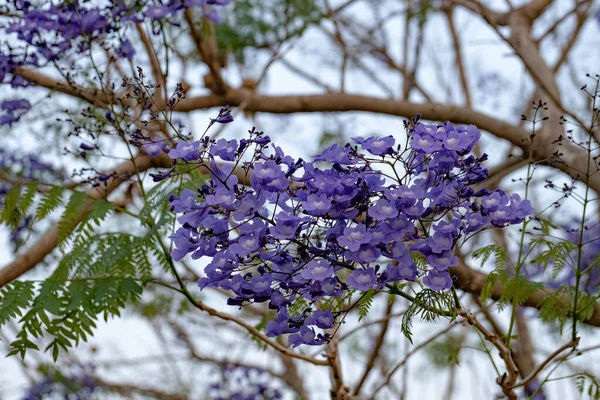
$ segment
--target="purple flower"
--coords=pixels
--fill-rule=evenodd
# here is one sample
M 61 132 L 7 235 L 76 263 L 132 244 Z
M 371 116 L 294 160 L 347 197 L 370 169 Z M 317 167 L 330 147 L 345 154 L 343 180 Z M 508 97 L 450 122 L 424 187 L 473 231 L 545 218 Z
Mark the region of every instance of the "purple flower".
M 369 243 L 371 240 L 371 234 L 366 232 L 366 228 L 364 224 L 360 224 L 355 227 L 346 227 L 343 232 L 343 236 L 338 237 L 338 243 L 343 246 L 346 246 L 348 250 L 353 251 L 358 251 L 361 245 Z
M 152 178 L 154 183 L 155 182 L 159 182 L 168 178 L 169 178 L 174 171 L 174 169 L 172 168 L 170 169 L 162 172 L 156 173 L 151 173 L 149 174 Z
M 510 202 L 511 208 L 513 212 L 513 219 L 510 223 L 518 223 L 522 221 L 527 217 L 535 213 L 535 211 L 531 205 L 530 200 L 522 200 L 519 195 L 515 193 L 510 196 Z
M 376 276 L 374 268 L 370 267 L 366 269 L 356 269 L 348 276 L 347 281 L 348 286 L 352 287 L 359 290 L 366 291 L 370 289 L 375 285 L 376 281 Z
M 332 328 L 335 321 L 335 317 L 333 315 L 330 310 L 323 311 L 319 310 L 315 310 L 312 314 L 306 321 L 307 324 L 315 325 L 319 328 L 324 329 L 328 329 Z
M 474 232 L 485 228 L 489 226 L 490 222 L 490 217 L 484 216 L 478 212 L 470 212 L 465 215 L 464 219 L 466 223 L 466 227 L 464 229 L 465 232 L 468 233 Z
M 253 276 L 251 280 L 248 284 L 246 289 L 252 291 L 256 294 L 265 296 L 266 295 L 270 296 L 271 290 L 272 279 L 271 275 L 267 273 L 261 276 Z
M 182 159 L 186 161 L 191 161 L 198 160 L 200 157 L 198 150 L 200 145 L 200 141 L 190 142 L 181 141 L 177 144 L 176 148 L 169 150 L 169 157 L 172 159 Z
M 392 264 L 388 264 L 386 271 L 388 278 L 388 282 L 393 282 L 402 280 L 411 281 L 411 282 L 416 280 L 417 273 L 417 269 L 416 264 L 411 262 L 407 263 L 399 263 L 396 267 Z
M 469 136 L 464 134 L 460 134 L 455 131 L 450 131 L 447 136 L 443 142 L 443 145 L 445 149 L 454 151 L 459 152 L 466 150 L 472 141 Z
M 125 58 L 131 60 L 132 60 L 136 52 L 131 43 L 129 40 L 125 39 L 125 40 L 121 42 L 120 46 L 117 48 L 116 53 L 120 58 Z
M 385 220 L 389 219 L 394 218 L 399 214 L 396 204 L 382 198 L 378 200 L 376 204 L 372 207 L 370 207 L 367 214 L 378 220 Z
M 430 270 L 427 275 L 423 279 L 423 283 L 431 289 L 435 291 L 439 291 L 448 289 L 452 287 L 452 281 L 451 277 L 449 273 L 445 271 Z
M 322 281 L 329 279 L 333 273 L 333 268 L 328 261 L 324 260 L 312 260 L 305 266 L 301 273 L 302 278 L 309 280 Z
M 286 333 L 294 333 L 300 331 L 300 327 L 299 320 L 304 316 L 302 315 L 294 318 L 290 318 L 287 313 L 287 309 L 283 308 L 279 310 L 279 311 L 277 316 L 275 320 L 267 322 L 266 327 L 266 335 L 270 337 L 279 336 Z
M 21 99 L 19 100 L 6 100 L 1 102 L 0 104 L 0 108 L 6 111 L 12 112 L 17 111 L 27 111 L 31 109 L 31 105 L 29 101 L 25 99 Z
M 286 212 L 282 212 L 277 215 L 276 220 L 276 225 L 270 229 L 270 232 L 274 238 L 282 240 L 285 239 L 291 239 L 295 238 L 297 229 L 298 229 L 299 225 L 302 220 L 296 216 L 292 213 Z
M 427 242 L 433 253 L 438 253 L 438 254 L 451 249 L 454 243 L 454 239 L 452 235 L 453 234 L 440 232 L 435 232 L 434 235 L 430 236 Z
M 450 267 L 455 265 L 458 263 L 458 259 L 451 250 L 446 250 L 439 254 L 430 254 L 426 256 L 427 262 L 437 270 L 440 271 L 446 271 Z
M 492 212 L 498 209 L 499 207 L 507 204 L 508 200 L 507 196 L 503 193 L 497 190 L 482 198 L 481 202 L 483 207 L 486 212 Z
M 320 216 L 325 215 L 331 208 L 331 202 L 325 194 L 311 194 L 306 197 L 306 200 L 301 203 L 304 209 L 309 215 Z
M 448 269 L 459 262 L 452 250 L 455 243 L 464 235 L 492 226 L 503 226 L 521 221 L 533 211 L 530 204 L 517 196 L 508 196 L 502 191 L 475 190 L 472 186 L 488 174 L 480 164 L 487 158 L 467 155 L 481 135 L 474 127 L 416 124 L 408 133 L 411 146 L 399 154 L 392 138 L 357 139 L 362 147 L 333 145 L 326 149 L 311 162 L 293 158 L 271 143 L 267 136 L 252 129 L 249 137 L 240 141 L 220 139 L 212 143 L 205 137 L 200 144 L 181 143 L 169 153 L 173 158 L 192 159 L 206 157 L 211 173 L 209 180 L 195 191 L 187 190 L 169 200 L 181 226 L 172 237 L 175 244 L 174 258 L 179 259 L 190 253 L 193 259 L 205 256 L 214 258 L 205 268 L 206 277 L 199 282 L 201 287 L 215 287 L 231 292 L 228 304 L 238 306 L 250 303 L 268 302 L 268 307 L 277 311 L 276 321 L 267 322 L 267 335 L 272 336 L 287 335 L 292 346 L 324 344 L 330 337 L 315 331 L 334 327 L 336 313 L 315 310 L 316 302 L 346 296 L 354 290 L 382 289 L 386 283 L 421 280 L 422 284 L 434 290 L 444 290 L 453 286 Z M 216 159 L 238 162 L 242 151 L 250 156 L 241 165 L 251 171 L 250 186 L 239 184 L 230 164 L 218 165 Z M 411 251 L 425 257 L 430 268 L 424 277 L 420 277 Z M 401 169 L 402 184 L 396 181 L 387 169 L 392 164 Z M 431 231 L 423 234 L 415 227 L 432 221 Z M 150 139 L 141 134 L 134 139 L 141 145 Z M 306 301 L 303 310 L 297 310 L 298 300 Z M 225 110 L 219 114 L 227 122 L 229 113 Z M 373 161 L 372 155 L 381 156 L 381 162 Z M 387 266 L 382 271 L 375 261 Z M 294 310 L 294 317 L 289 317 L 288 310 Z M 381 163 L 388 165 L 383 169 L 378 169 Z M 454 218 L 445 222 L 445 215 Z
M 158 141 L 154 141 L 147 143 L 143 144 L 142 146 L 144 150 L 150 157 L 158 156 L 164 152 L 166 153 L 168 150 L 164 141 L 162 141 L 156 140 Z
M 187 254 L 197 249 L 197 240 L 191 236 L 191 232 L 187 229 L 179 228 L 174 234 L 169 237 L 174 242 L 175 246 L 171 254 L 172 258 L 176 261 L 178 261 L 185 257 Z
M 442 149 L 441 142 L 438 141 L 430 135 L 421 133 L 415 133 L 411 139 L 411 147 L 417 151 L 429 154 L 433 153 Z
M 348 146 L 343 147 L 336 144 L 334 144 L 324 150 L 314 158 L 315 161 L 325 161 L 333 163 L 337 163 L 341 164 L 350 165 L 356 164 L 355 160 L 351 159 L 350 154 L 350 147 Z
M 389 189 L 386 189 L 386 196 L 391 199 L 411 199 L 415 200 L 424 197 L 425 192 L 421 186 L 415 185 L 409 187 L 405 185 L 400 186 Z
M 258 190 L 262 189 L 271 192 L 279 192 L 288 188 L 289 182 L 281 168 L 274 160 L 268 160 L 265 162 L 258 162 L 254 164 L 254 169 L 251 178 L 252 187 Z
M 220 186 L 215 189 L 214 193 L 206 196 L 206 202 L 208 205 L 220 207 L 226 210 L 233 210 L 236 208 L 233 206 L 235 199 L 235 193 L 230 189 Z
M 231 113 L 231 109 L 230 105 L 220 109 L 218 115 L 216 119 L 211 119 L 211 123 L 219 123 L 224 124 L 228 123 L 233 122 L 233 117 Z
M 450 233 L 453 237 L 457 237 L 459 233 L 459 230 L 461 226 L 461 219 L 454 219 L 448 222 L 446 221 L 441 221 L 436 225 L 433 226 L 433 230 L 436 232 L 445 233 Z
M 165 6 L 148 6 L 148 7 L 145 12 L 145 16 L 146 16 L 151 19 L 156 20 L 161 19 L 168 15 L 172 11 L 169 7 Z
M 390 136 L 384 137 L 370 137 L 366 139 L 358 137 L 352 139 L 358 144 L 359 144 L 366 150 L 372 154 L 376 155 L 380 155 L 389 154 L 393 151 L 393 147 L 395 143 L 394 137 Z
M 200 208 L 196 203 L 196 197 L 193 191 L 189 189 L 183 189 L 180 196 L 175 195 L 171 195 L 169 198 L 171 212 L 172 211 L 179 213 L 191 211 L 196 210 Z
M 248 234 L 240 236 L 235 244 L 231 245 L 229 248 L 229 252 L 234 256 L 243 257 L 248 255 L 258 250 L 259 248 L 259 236 L 253 233 Z
M 223 161 L 234 161 L 236 152 L 238 147 L 238 143 L 235 139 L 229 141 L 225 139 L 220 139 L 211 146 L 209 151 L 211 155 L 220 157 Z
M 302 326 L 297 334 L 290 335 L 288 340 L 290 344 L 291 344 L 293 348 L 297 347 L 302 344 L 313 345 L 318 345 L 326 343 L 326 338 L 316 336 L 313 329 L 305 326 Z

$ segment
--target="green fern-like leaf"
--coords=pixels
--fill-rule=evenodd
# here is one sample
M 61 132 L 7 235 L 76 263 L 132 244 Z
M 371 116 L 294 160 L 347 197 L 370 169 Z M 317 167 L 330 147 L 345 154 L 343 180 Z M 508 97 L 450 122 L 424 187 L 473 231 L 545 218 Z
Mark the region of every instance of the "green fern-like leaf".
M 558 229 L 558 226 L 555 224 L 546 219 L 539 217 L 535 218 L 540 224 L 540 229 L 544 235 L 549 235 L 551 229 Z
M 82 238 L 88 237 L 92 235 L 95 227 L 100 226 L 101 222 L 105 220 L 108 215 L 113 211 L 115 207 L 112 203 L 102 199 L 96 199 L 94 202 L 90 211 L 83 219 L 81 225 L 77 228 L 77 232 L 84 235 Z
M 535 292 L 544 288 L 543 284 L 538 282 L 532 282 L 520 275 L 503 281 L 503 295 L 498 302 L 507 304 L 510 303 L 517 305 L 521 305 Z
M 584 372 L 578 373 L 575 377 L 575 383 L 577 390 L 580 394 L 584 393 L 586 387 L 587 385 L 587 394 L 589 399 L 598 400 L 600 399 L 600 383 L 596 377 L 589 372 L 585 371 Z
M 0 293 L 0 327 L 1 327 L 13 318 L 21 317 L 25 309 L 29 307 L 33 299 L 35 292 L 35 287 L 34 283 L 26 281 L 15 281 L 2 289 Z
M 36 297 L 32 303 L 29 299 L 30 308 L 23 316 L 19 322 L 21 326 L 16 339 L 11 345 L 10 355 L 19 353 L 23 358 L 27 351 L 33 349 L 38 351 L 38 347 L 34 340 L 43 336 L 48 337 L 51 341 L 44 350 L 51 352 L 54 359 L 58 357 L 60 349 L 65 350 L 77 345 L 82 341 L 87 341 L 96 327 L 96 321 L 100 315 L 106 320 L 112 316 L 120 316 L 121 310 L 129 303 L 139 301 L 143 288 L 143 282 L 131 277 L 107 277 L 100 279 L 73 279 L 62 281 L 50 279 L 42 283 Z M 34 297 L 30 289 L 28 296 Z
M 29 184 L 25 190 L 20 199 L 18 207 L 22 215 L 26 215 L 30 210 L 34 202 L 38 189 L 39 184 L 33 182 Z
M 427 269 L 427 263 L 426 259 L 424 255 L 418 252 L 411 252 L 412 258 L 418 269 L 421 270 L 426 271 Z
M 489 274 L 485 282 L 481 292 L 480 297 L 483 304 L 492 297 L 493 291 L 495 286 L 498 282 L 503 280 L 507 276 L 505 270 L 495 270 Z
M 58 223 L 58 244 L 61 245 L 71 234 L 75 230 L 76 226 L 79 221 L 79 215 L 85 204 L 87 196 L 84 192 L 74 191 L 71 196 L 66 206 L 64 213 Z
M 358 302 L 358 307 L 359 321 L 360 321 L 367 316 L 372 306 L 373 302 L 376 292 L 372 288 L 362 295 Z
M 509 260 L 508 255 L 505 249 L 495 244 L 491 244 L 480 249 L 473 251 L 472 255 L 474 259 L 481 259 L 481 267 L 483 267 L 488 260 L 493 256 L 495 260 L 495 266 L 497 269 L 504 268 Z
M 138 214 L 141 221 L 154 223 L 154 213 L 161 210 L 161 214 L 167 211 L 168 199 L 176 190 L 177 188 L 172 180 L 165 180 L 155 186 L 147 192 L 144 205 Z
M 451 292 L 438 292 L 428 289 L 422 289 L 415 297 L 407 309 L 402 319 L 401 330 L 407 339 L 412 343 L 412 334 L 411 329 L 413 319 L 419 315 L 422 320 L 430 322 L 439 318 L 442 312 L 453 319 L 456 317 L 454 299 Z
M 556 278 L 563 270 L 567 260 L 568 254 L 574 250 L 575 246 L 572 242 L 566 241 L 555 243 L 546 240 L 537 242 L 547 248 L 540 253 L 530 262 L 538 265 L 545 269 L 551 264 L 553 269 L 553 278 Z
M 13 186 L 6 194 L 4 198 L 4 203 L 2 211 L 0 214 L 0 223 L 4 223 L 10 227 L 15 228 L 18 224 L 22 216 L 22 214 L 18 208 L 18 204 L 21 193 L 21 188 L 18 186 Z
M 62 204 L 62 200 L 64 189 L 57 186 L 52 186 L 48 192 L 44 194 L 37 208 L 35 218 L 37 221 L 41 220 L 45 218 L 49 215 L 57 208 Z

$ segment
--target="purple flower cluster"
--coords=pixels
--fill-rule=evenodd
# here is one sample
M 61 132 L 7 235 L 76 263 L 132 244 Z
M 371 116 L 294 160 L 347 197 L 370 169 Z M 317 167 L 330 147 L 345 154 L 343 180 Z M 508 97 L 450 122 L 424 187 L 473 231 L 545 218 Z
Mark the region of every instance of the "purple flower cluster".
M 31 109 L 31 105 L 28 100 L 23 99 L 18 100 L 7 100 L 0 102 L 0 126 L 6 125 L 11 126 L 20 119 L 22 115 Z
M 209 385 L 207 393 L 208 399 L 213 400 L 278 400 L 283 398 L 283 394 L 279 389 L 275 388 L 269 383 L 270 378 L 263 369 L 255 368 L 228 365 L 219 370 L 220 374 L 218 381 Z
M 177 261 L 190 254 L 193 259 L 209 257 L 210 261 L 199 284 L 200 288 L 219 287 L 233 293 L 227 304 L 240 306 L 250 302 L 268 302 L 270 308 L 277 310 L 277 318 L 266 325 L 268 337 L 288 334 L 293 347 L 302 344 L 321 345 L 330 338 L 326 331 L 336 324 L 340 313 L 316 309 L 315 303 L 356 291 L 381 290 L 396 283 L 420 281 L 432 290 L 439 291 L 453 287 L 448 269 L 457 263 L 453 250 L 455 245 L 469 235 L 490 227 L 501 227 L 521 222 L 533 211 L 528 201 L 522 201 L 518 195 L 509 196 L 501 191 L 475 190 L 470 186 L 487 178 L 487 171 L 479 164 L 487 158 L 468 155 L 481 135 L 474 126 L 455 127 L 448 122 L 440 125 L 407 124 L 407 144 L 403 147 L 397 145 L 394 137 L 355 138 L 356 145 L 335 145 L 323 150 L 312 163 L 286 155 L 261 132 L 250 131 L 250 137 L 239 142 L 232 140 L 181 142 L 168 155 L 182 164 L 207 163 L 212 179 L 195 192 L 188 189 L 170 197 L 171 210 L 179 214 L 180 227 L 171 237 L 174 242 L 173 258 Z M 246 172 L 249 182 L 239 183 L 242 176 L 234 174 L 234 167 Z M 426 267 L 418 268 L 414 260 L 415 253 L 428 262 Z M 295 304 L 306 304 L 300 311 Z
M 91 2 L 81 0 L 60 2 L 49 0 L 38 2 L 15 0 L 6 5 L 7 14 L 2 19 L 9 22 L 0 25 L 0 73 L 0 83 L 9 83 L 13 88 L 30 86 L 28 82 L 20 76 L 10 74 L 17 67 L 39 67 L 65 59 L 70 55 L 90 52 L 92 42 L 97 42 L 106 48 L 111 48 L 118 57 L 131 60 L 135 54 L 135 50 L 131 42 L 123 36 L 124 28 L 131 24 L 173 18 L 173 24 L 177 24 L 184 9 L 193 8 L 201 10 L 204 16 L 215 23 L 221 22 L 217 8 L 229 4 L 230 0 L 171 0 L 158 2 L 146 1 L 126 2 L 122 0 Z

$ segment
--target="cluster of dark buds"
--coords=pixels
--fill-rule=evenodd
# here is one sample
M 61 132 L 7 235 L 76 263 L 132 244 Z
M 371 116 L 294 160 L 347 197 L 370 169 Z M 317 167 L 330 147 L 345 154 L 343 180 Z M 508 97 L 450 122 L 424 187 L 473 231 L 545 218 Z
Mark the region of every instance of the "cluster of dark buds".
M 170 197 L 170 209 L 179 214 L 180 228 L 170 237 L 174 242 L 173 258 L 177 261 L 190 254 L 193 259 L 210 257 L 199 288 L 218 287 L 233 293 L 227 304 L 239 306 L 253 302 L 268 302 L 269 307 L 277 311 L 277 318 L 267 324 L 267 336 L 289 335 L 291 345 L 321 345 L 330 339 L 329 333 L 317 333 L 315 329 L 329 330 L 339 323 L 341 312 L 328 310 L 329 300 L 350 295 L 356 291 L 382 290 L 414 281 L 434 291 L 449 290 L 453 283 L 448 270 L 459 261 L 452 250 L 470 236 L 485 229 L 521 223 L 533 210 L 529 202 L 514 194 L 510 196 L 499 190 L 474 190 L 471 186 L 485 180 L 489 172 L 480 165 L 488 156 L 476 157 L 469 154 L 481 136 L 476 126 L 431 125 L 421 124 L 417 118 L 411 123 L 406 122 L 406 142 L 399 146 L 394 137 L 353 138 L 355 144 L 331 145 L 310 162 L 288 156 L 264 134 L 253 129 L 248 138 L 240 141 L 223 139 L 180 142 L 168 154 L 178 164 L 174 170 L 183 171 L 184 167 L 209 169 L 211 179 L 195 192 L 188 189 Z M 244 176 L 250 180 L 245 186 L 238 181 Z M 298 314 L 296 304 L 307 304 Z

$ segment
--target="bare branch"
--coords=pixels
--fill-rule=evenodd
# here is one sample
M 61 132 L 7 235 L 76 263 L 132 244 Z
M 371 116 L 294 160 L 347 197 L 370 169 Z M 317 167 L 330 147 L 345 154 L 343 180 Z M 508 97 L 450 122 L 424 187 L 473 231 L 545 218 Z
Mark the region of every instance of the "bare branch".
M 372 348 L 371 352 L 360 379 L 354 390 L 354 394 L 357 395 L 359 394 L 370 373 L 372 372 L 375 362 L 379 356 L 380 352 L 385 340 L 385 336 L 388 330 L 390 320 L 389 316 L 391 316 L 394 303 L 396 297 L 394 296 L 391 301 L 389 301 L 386 309 L 385 316 L 388 317 L 384 321 L 382 325 L 380 333 L 377 337 L 375 343 Z
M 576 339 L 569 342 L 562 346 L 554 352 L 533 370 L 529 376 L 528 376 L 520 382 L 513 385 L 512 387 L 515 388 L 519 387 L 524 386 L 534 379 L 547 365 L 561 353 L 566 350 L 570 348 L 575 348 L 579 342 L 579 338 Z

